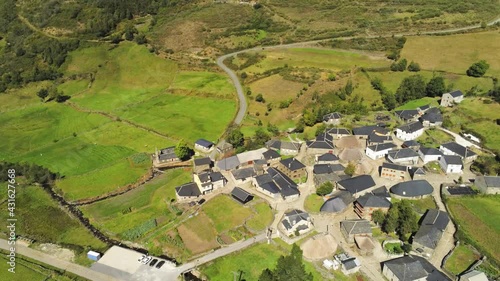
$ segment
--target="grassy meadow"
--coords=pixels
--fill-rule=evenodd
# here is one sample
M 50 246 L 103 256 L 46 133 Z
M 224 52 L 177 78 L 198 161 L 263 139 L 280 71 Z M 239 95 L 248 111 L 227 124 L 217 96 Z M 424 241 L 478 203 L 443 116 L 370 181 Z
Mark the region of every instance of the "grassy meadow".
M 454 251 L 453 253 L 447 261 L 444 267 L 453 274 L 458 275 L 463 272 L 467 269 L 476 261 L 481 257 L 475 252 L 473 248 L 467 245 L 459 245 Z
M 462 232 L 468 238 L 467 242 L 474 241 L 473 245 L 481 252 L 494 260 L 498 264 L 500 260 L 500 242 L 497 238 L 500 234 L 500 226 L 497 221 L 500 221 L 500 205 L 499 196 L 496 195 L 492 196 L 480 196 L 470 197 L 450 198 L 446 201 L 453 217 L 459 225 Z
M 322 197 L 316 194 L 310 194 L 306 199 L 304 205 L 305 210 L 308 212 L 314 213 L 318 213 L 319 212 L 321 207 L 324 203 L 325 202 Z

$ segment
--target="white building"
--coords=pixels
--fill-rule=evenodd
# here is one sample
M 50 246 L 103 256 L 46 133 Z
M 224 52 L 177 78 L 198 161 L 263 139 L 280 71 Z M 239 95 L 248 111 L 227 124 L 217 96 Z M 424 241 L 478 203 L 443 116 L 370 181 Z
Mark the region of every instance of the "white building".
M 463 93 L 459 90 L 455 90 L 455 91 L 448 93 L 443 94 L 440 105 L 442 106 L 449 107 L 450 107 L 463 101 L 464 97 Z
M 286 213 L 285 214 L 281 223 L 281 230 L 286 236 L 290 236 L 298 234 L 301 235 L 312 230 L 312 223 L 309 214 L 301 210 L 295 209 L 291 211 Z
M 440 157 L 444 156 L 443 155 L 443 153 L 439 150 L 435 148 L 432 148 L 420 147 L 418 152 L 420 159 L 424 162 L 422 163 L 426 164 L 433 161 L 439 161 Z
M 396 137 L 404 141 L 413 140 L 419 137 L 423 134 L 424 130 L 424 129 L 423 125 L 419 122 L 413 122 L 411 123 L 405 124 L 401 126 L 396 129 Z
M 384 158 L 389 152 L 390 151 L 396 147 L 396 145 L 392 143 L 381 143 L 383 144 L 378 144 L 370 146 L 367 147 L 365 151 L 366 155 L 370 158 L 374 160 L 382 158 Z
M 444 156 L 440 158 L 439 163 L 442 169 L 446 174 L 453 173 L 462 173 L 463 163 L 462 165 L 462 160 L 459 156 L 453 155 L 444 155 Z
M 404 148 L 402 149 L 389 151 L 387 158 L 393 163 L 401 164 L 414 165 L 418 163 L 419 156 L 418 153 L 413 150 L 409 148 Z

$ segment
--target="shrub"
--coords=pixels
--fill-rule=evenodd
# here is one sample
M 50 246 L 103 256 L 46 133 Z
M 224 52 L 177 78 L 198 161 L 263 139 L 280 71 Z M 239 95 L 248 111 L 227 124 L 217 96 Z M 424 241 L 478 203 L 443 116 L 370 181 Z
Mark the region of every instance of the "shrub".
M 420 66 L 419 64 L 412 61 L 408 66 L 408 71 L 415 72 L 417 72 L 421 70 Z
M 473 77 L 480 77 L 484 75 L 489 68 L 489 64 L 484 60 L 482 60 L 473 64 L 472 64 L 466 72 L 467 75 Z

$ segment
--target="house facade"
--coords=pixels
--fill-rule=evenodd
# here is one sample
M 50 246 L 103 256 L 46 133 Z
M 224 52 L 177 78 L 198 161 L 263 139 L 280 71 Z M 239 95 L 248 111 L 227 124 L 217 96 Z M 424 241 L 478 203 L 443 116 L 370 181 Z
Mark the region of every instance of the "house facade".
M 411 149 L 407 148 L 403 148 L 403 149 L 389 151 L 387 157 L 392 163 L 414 165 L 418 163 L 419 156 L 418 153 Z
M 179 201 L 183 201 L 195 199 L 202 195 L 197 184 L 193 182 L 192 182 L 181 185 L 175 188 L 177 200 Z
M 450 107 L 454 105 L 455 104 L 461 103 L 463 101 L 464 97 L 463 93 L 459 90 L 455 90 L 455 91 L 448 93 L 443 94 L 441 100 L 440 105 L 446 107 Z
M 385 213 L 388 211 L 391 206 L 391 202 L 384 197 L 375 195 L 370 193 L 367 193 L 357 199 L 354 203 L 354 210 L 360 219 L 372 220 L 372 215 L 375 210 L 379 210 Z
M 295 209 L 285 213 L 280 225 L 280 229 L 287 237 L 294 236 L 298 236 L 308 232 L 313 229 L 311 219 L 308 213 L 297 209 Z
M 392 143 L 384 143 L 382 144 L 378 144 L 370 146 L 367 147 L 365 151 L 366 155 L 371 159 L 375 160 L 377 159 L 384 158 L 389 152 L 395 148 L 396 148 L 396 145 Z
M 290 158 L 282 160 L 277 164 L 276 168 L 287 176 L 291 178 L 292 179 L 300 179 L 306 176 L 307 176 L 306 167 L 306 166 L 299 161 L 294 158 Z
M 443 155 L 443 153 L 439 150 L 435 148 L 420 147 L 418 151 L 419 158 L 423 161 L 423 164 L 426 164 L 433 161 L 439 161 L 439 160 Z
M 390 163 L 386 162 L 382 164 L 381 169 L 380 176 L 387 179 L 401 181 L 405 181 L 410 179 L 410 175 L 408 171 L 408 167 L 407 166 Z
M 211 151 L 215 145 L 215 144 L 207 140 L 203 139 L 198 139 L 195 143 L 194 147 L 195 149 L 206 153 Z
M 340 124 L 342 116 L 341 114 L 337 112 L 332 112 L 334 113 L 330 113 L 323 116 L 323 123 L 327 124 L 328 125 L 336 125 Z
M 481 193 L 488 194 L 500 194 L 500 176 L 477 176 L 475 180 L 475 184 L 481 192 Z
M 447 142 L 449 143 L 441 144 L 439 150 L 445 155 L 455 155 L 460 156 L 463 160 L 464 163 L 468 163 L 473 161 L 477 158 L 477 154 L 468 148 L 461 145 L 455 142 Z
M 424 131 L 424 127 L 421 123 L 417 121 L 418 122 L 414 122 L 406 124 L 405 124 L 397 128 L 395 134 L 397 138 L 403 140 L 403 141 L 407 141 L 416 139 L 422 135 Z
M 444 156 L 440 158 L 439 163 L 441 167 L 441 168 L 446 174 L 457 173 L 462 173 L 463 166 L 462 161 L 460 157 L 455 155 L 444 155 Z

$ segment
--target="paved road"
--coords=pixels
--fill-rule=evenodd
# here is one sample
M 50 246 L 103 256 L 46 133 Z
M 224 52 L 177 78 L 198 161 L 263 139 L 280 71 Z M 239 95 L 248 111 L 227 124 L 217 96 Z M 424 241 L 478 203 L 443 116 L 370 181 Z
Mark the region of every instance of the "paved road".
M 37 250 L 32 249 L 22 245 L 16 244 L 16 253 L 41 262 L 51 266 L 56 267 L 75 274 L 81 276 L 90 280 L 101 281 L 117 281 L 119 280 L 110 276 L 97 272 L 85 267 L 63 260 L 61 260 Z M 11 247 L 6 240 L 0 238 L 0 248 L 7 250 Z

